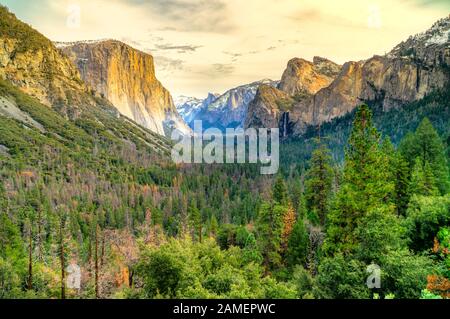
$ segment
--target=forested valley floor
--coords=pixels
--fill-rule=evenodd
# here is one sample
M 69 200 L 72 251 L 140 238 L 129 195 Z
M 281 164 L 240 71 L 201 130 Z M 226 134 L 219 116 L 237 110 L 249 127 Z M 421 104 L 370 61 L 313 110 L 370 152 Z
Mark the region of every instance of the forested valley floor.
M 72 122 L 23 94 L 5 82 L 1 82 L 0 90 L 12 98 L 21 110 L 30 114 L 42 124 L 44 131 L 0 116 L 0 298 L 350 298 L 448 298 L 450 294 L 450 203 L 448 138 L 449 120 L 448 90 L 436 93 L 403 109 L 381 114 L 375 106 L 361 106 L 353 113 L 322 126 L 318 135 L 317 128 L 311 128 L 303 139 L 288 140 L 281 146 L 282 168 L 276 177 L 260 175 L 257 165 L 173 165 L 165 151 L 157 152 L 144 141 L 143 133 L 126 124 L 112 124 L 108 129 L 86 116 Z M 74 289 L 66 285 L 69 265 L 78 265 L 81 269 L 81 289 Z M 371 289 L 366 284 L 369 265 L 380 267 L 381 287 Z M 117 137 L 133 131 L 134 143 L 127 143 Z M 167 141 L 155 141 L 162 145 Z

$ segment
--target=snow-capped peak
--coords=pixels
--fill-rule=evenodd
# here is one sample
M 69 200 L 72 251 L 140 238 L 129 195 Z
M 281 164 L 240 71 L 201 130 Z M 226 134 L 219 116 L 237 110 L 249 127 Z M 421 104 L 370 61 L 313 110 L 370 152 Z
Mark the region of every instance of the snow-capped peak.
M 450 16 L 439 20 L 433 24 L 431 28 L 424 32 L 415 35 L 410 37 L 398 45 L 389 53 L 388 57 L 393 57 L 397 56 L 406 57 L 413 55 L 417 55 L 421 49 L 431 46 L 435 46 L 437 47 L 450 45 Z

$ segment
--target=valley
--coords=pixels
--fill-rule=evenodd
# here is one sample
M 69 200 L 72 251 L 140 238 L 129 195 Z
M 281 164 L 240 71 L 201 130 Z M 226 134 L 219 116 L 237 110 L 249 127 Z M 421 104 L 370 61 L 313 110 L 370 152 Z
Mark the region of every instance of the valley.
M 174 98 L 156 76 L 154 56 L 117 40 L 54 42 L 15 16 L 6 6 L 0 6 L 0 299 L 401 299 L 444 299 L 450 297 L 450 59 L 450 16 L 438 20 L 427 31 L 404 40 L 386 55 L 339 64 L 322 57 L 289 59 L 278 80 L 265 79 L 234 87 L 222 93 L 209 93 L 205 99 L 184 96 Z M 262 174 L 262 163 L 175 163 L 170 156 L 176 142 L 169 138 L 175 130 L 190 138 L 196 120 L 201 120 L 205 130 L 280 128 L 279 169 L 273 174 Z M 382 269 L 381 288 L 366 286 L 367 268 L 376 265 Z M 68 266 L 77 265 L 81 275 L 73 281 Z

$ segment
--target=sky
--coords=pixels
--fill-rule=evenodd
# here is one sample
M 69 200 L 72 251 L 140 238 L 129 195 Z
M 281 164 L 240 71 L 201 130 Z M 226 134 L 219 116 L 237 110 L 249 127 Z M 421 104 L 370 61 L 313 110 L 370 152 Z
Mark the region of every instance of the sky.
M 156 76 L 175 97 L 182 95 L 204 98 L 208 92 L 221 93 L 233 87 L 263 79 L 279 80 L 289 60 L 295 57 L 301 57 L 310 60 L 315 56 L 322 56 L 339 63 L 366 59 L 374 55 L 387 53 L 396 45 L 410 36 L 428 29 L 436 20 L 448 16 L 450 12 L 450 0 L 255 0 L 53 0 L 0 0 L 1 4 L 5 5 L 20 18 L 54 41 L 71 41 L 105 39 L 117 39 L 151 55 L 155 58 Z

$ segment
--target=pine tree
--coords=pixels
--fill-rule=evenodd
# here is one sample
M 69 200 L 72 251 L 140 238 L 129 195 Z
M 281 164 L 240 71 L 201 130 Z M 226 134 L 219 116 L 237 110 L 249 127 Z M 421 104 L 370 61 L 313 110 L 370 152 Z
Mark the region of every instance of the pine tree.
M 416 161 L 411 174 L 411 181 L 409 185 L 409 192 L 411 195 L 436 196 L 440 193 L 436 185 L 436 181 L 430 166 L 429 162 L 422 163 L 421 157 L 417 157 Z
M 326 219 L 329 209 L 329 204 L 332 191 L 333 170 L 330 164 L 331 160 L 330 152 L 322 142 L 317 149 L 313 152 L 310 164 L 310 168 L 307 174 L 307 179 L 305 183 L 305 190 L 306 207 L 310 214 L 318 216 L 321 225 L 325 225 Z
M 408 134 L 402 141 L 400 145 L 401 153 L 408 162 L 411 170 L 413 169 L 416 163 L 416 158 L 419 157 L 422 162 L 422 164 L 429 163 L 432 172 L 436 179 L 436 184 L 441 194 L 446 194 L 449 190 L 449 176 L 446 151 L 442 141 L 428 118 L 424 118 L 414 134 Z
M 324 244 L 324 250 L 331 255 L 338 250 L 346 254 L 354 252 L 358 245 L 358 238 L 356 231 L 360 221 L 372 210 L 382 211 L 387 214 L 393 213 L 395 207 L 391 202 L 395 186 L 391 178 L 388 159 L 380 149 L 380 136 L 372 122 L 372 114 L 367 105 L 361 105 L 356 113 L 352 131 L 345 154 L 345 161 L 343 181 L 336 198 L 333 209 L 329 215 L 329 225 L 327 231 L 327 238 Z
M 200 210 L 199 210 L 194 202 L 191 202 L 191 203 L 188 209 L 188 214 L 191 230 L 192 228 L 194 240 L 196 237 L 200 243 L 201 241 L 202 243 L 202 231 L 203 227 L 201 215 Z
M 99 228 L 98 223 L 96 223 L 95 228 L 95 235 L 94 233 L 95 239 L 95 256 L 94 260 L 95 264 L 95 275 L 94 279 L 95 287 L 95 298 L 98 299 L 99 297 L 99 264 L 98 251 L 99 239 L 98 241 L 99 235 Z
M 390 141 L 389 136 L 383 139 L 381 149 L 388 161 L 387 166 L 388 171 L 390 175 L 389 179 L 395 183 L 395 188 L 393 194 L 393 199 L 396 206 L 397 215 L 405 215 L 410 196 L 408 191 L 409 179 L 409 170 L 408 163 L 405 161 L 400 152 L 395 149 L 394 145 Z
M 213 216 L 212 214 L 211 220 L 210 218 L 209 229 L 210 236 L 215 238 L 217 236 L 218 228 L 218 226 L 219 228 L 217 219 L 214 214 Z
M 0 299 L 11 298 L 19 298 L 20 288 L 23 284 L 24 280 L 23 276 L 27 273 L 27 262 L 26 243 L 22 241 L 20 230 L 18 226 L 9 218 L 7 212 L 0 211 L 0 294 Z
M 264 203 L 261 206 L 258 214 L 257 227 L 258 242 L 263 259 L 263 262 L 267 275 L 270 270 L 276 269 L 281 266 L 282 261 L 283 243 L 283 232 L 289 232 L 291 220 L 295 214 L 290 203 L 286 186 L 283 178 L 279 175 L 274 183 L 272 191 L 272 201 Z
M 259 211 L 256 229 L 257 231 L 258 238 L 257 238 L 261 253 L 263 257 L 263 264 L 267 274 L 273 269 L 275 269 L 281 266 L 281 249 L 283 225 L 284 216 L 287 210 L 287 207 L 274 203 L 266 203 L 268 202 L 262 204 Z
M 401 156 L 400 152 L 396 152 L 394 156 L 395 176 L 394 174 L 395 188 L 395 202 L 398 215 L 405 216 L 408 205 L 410 198 L 410 192 L 408 191 L 409 179 L 410 174 L 409 171 L 409 167 L 407 161 Z
M 293 204 L 293 206 L 298 215 L 303 215 L 302 209 L 303 193 L 302 181 L 301 181 L 300 177 L 296 178 L 293 184 L 292 188 L 292 192 L 291 201 Z
M 304 223 L 303 219 L 298 219 L 293 228 L 292 232 L 289 238 L 288 246 L 287 255 L 286 259 L 289 266 L 292 267 L 296 265 L 300 265 L 305 266 L 306 264 L 308 252 L 309 238 L 307 230 Z
M 288 195 L 287 188 L 282 176 L 278 175 L 274 184 L 273 189 L 273 198 L 274 202 L 280 205 L 287 205 L 287 204 L 289 200 Z
M 32 290 L 33 288 L 33 233 L 33 228 L 35 213 L 30 206 L 29 208 L 26 208 L 26 221 L 25 225 L 26 230 L 26 234 L 28 245 L 28 269 L 27 286 L 28 290 Z

